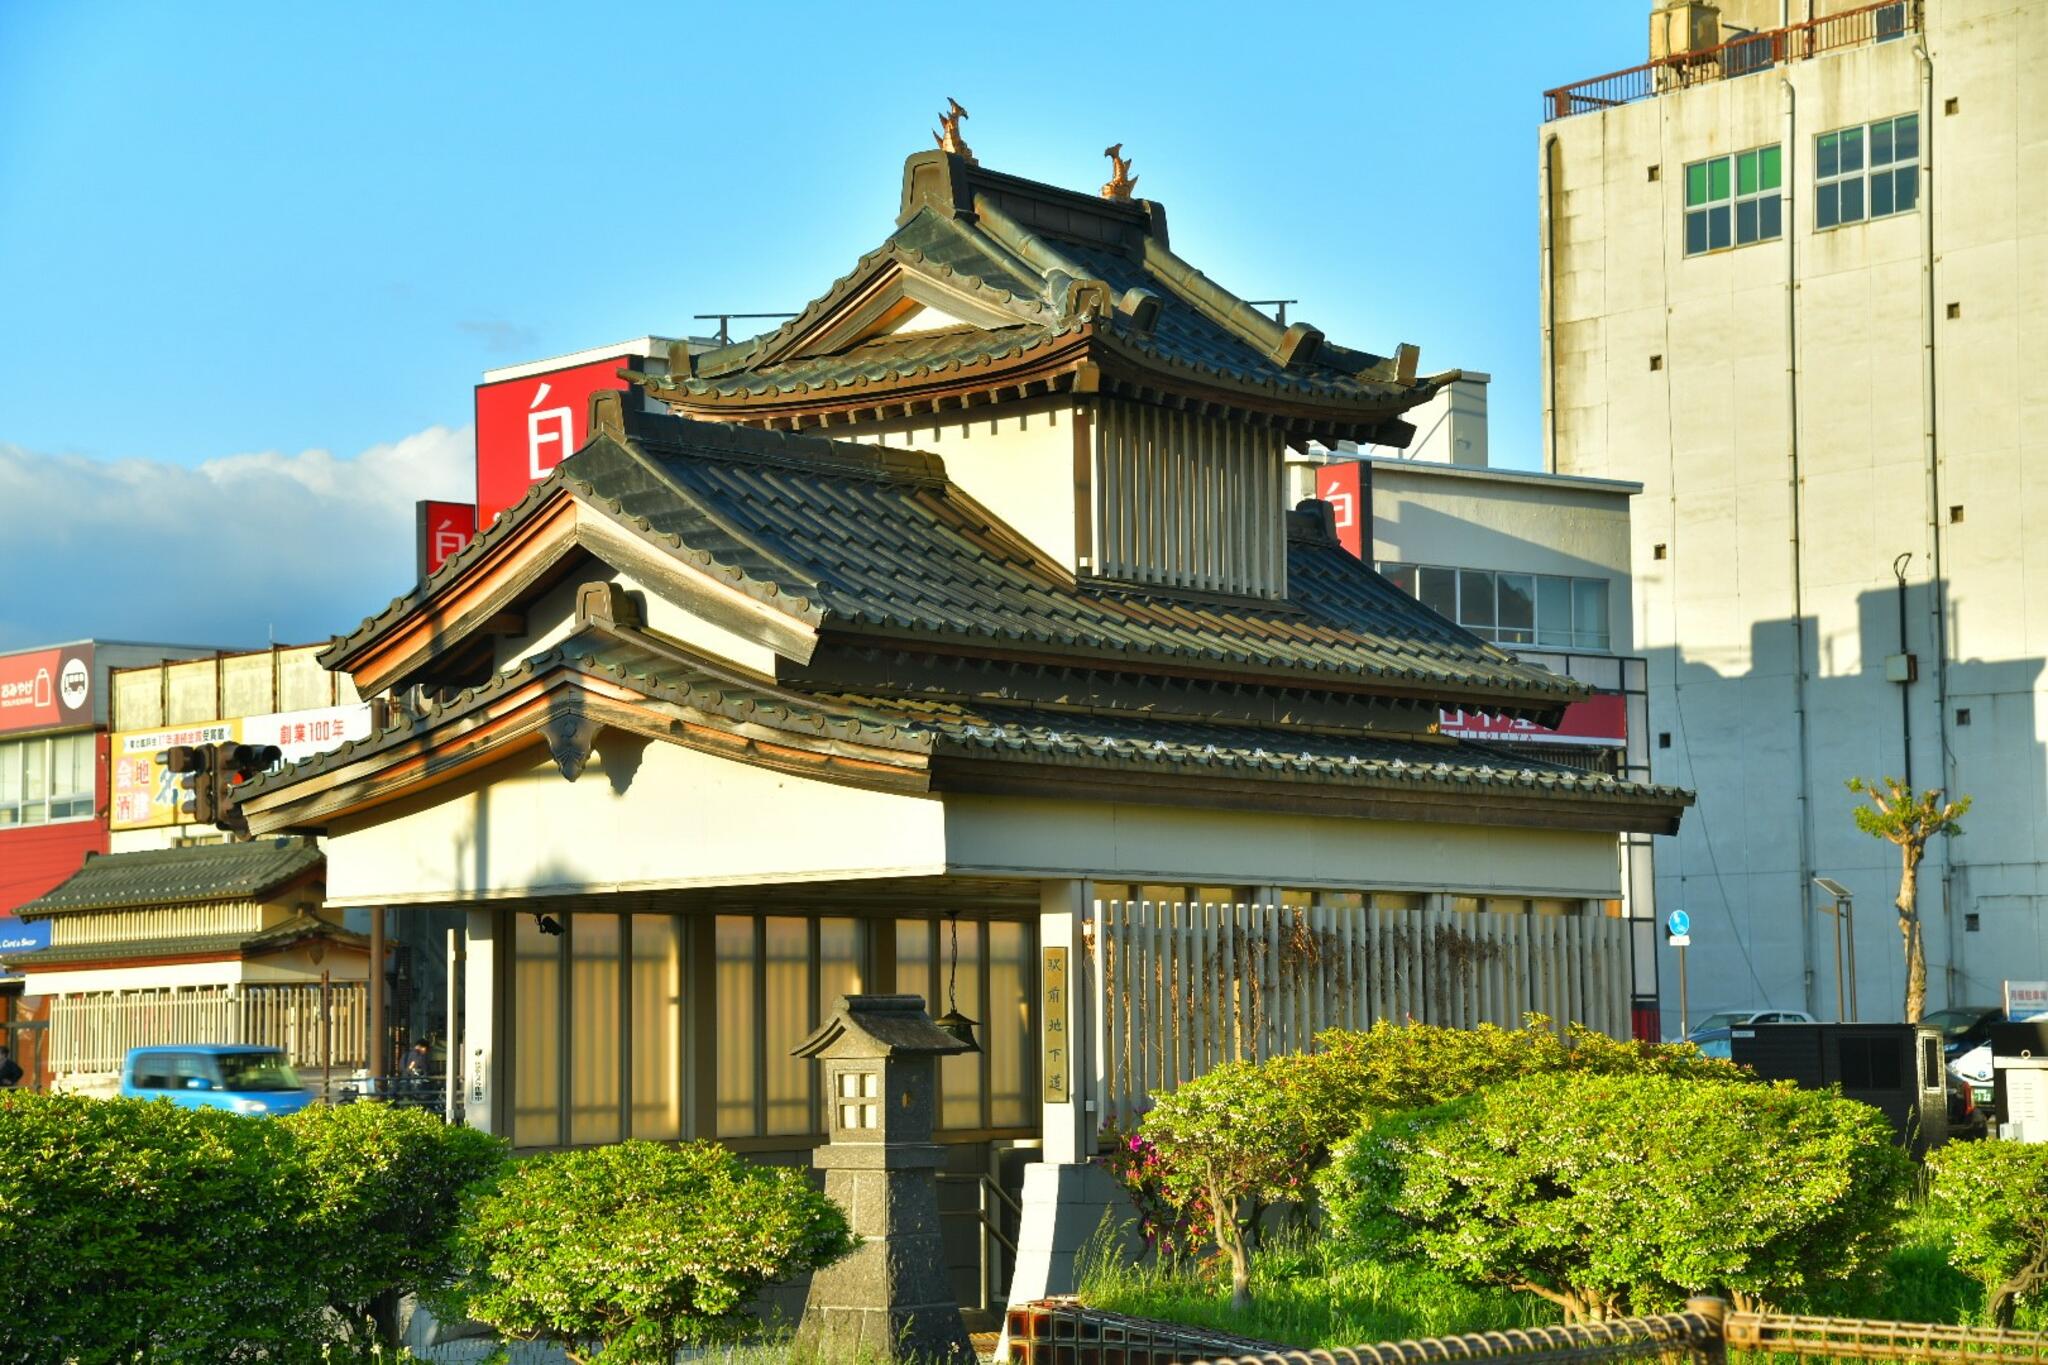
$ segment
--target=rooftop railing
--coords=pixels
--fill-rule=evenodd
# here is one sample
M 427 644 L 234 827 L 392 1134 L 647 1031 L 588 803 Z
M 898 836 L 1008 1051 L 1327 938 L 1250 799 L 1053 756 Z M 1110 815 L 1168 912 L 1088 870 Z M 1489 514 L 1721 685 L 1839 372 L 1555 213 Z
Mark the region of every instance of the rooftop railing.
M 1884 0 L 1878 3 L 1813 19 L 1783 28 L 1738 34 L 1713 47 L 1670 55 L 1641 65 L 1543 92 L 1544 122 L 1632 103 L 1676 90 L 1757 73 L 1839 49 L 1899 39 L 1921 27 L 1921 0 Z

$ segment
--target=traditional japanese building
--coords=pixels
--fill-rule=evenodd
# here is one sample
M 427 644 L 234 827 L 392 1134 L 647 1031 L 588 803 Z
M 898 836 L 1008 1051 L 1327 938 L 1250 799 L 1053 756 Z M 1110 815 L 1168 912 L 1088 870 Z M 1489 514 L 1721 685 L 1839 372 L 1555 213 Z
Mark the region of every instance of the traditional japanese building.
M 1614 834 L 1675 830 L 1688 794 L 1569 770 L 1436 732 L 1445 705 L 1551 720 L 1587 689 L 1481 641 L 1400 592 L 1339 546 L 1325 505 L 1279 510 L 1284 446 L 1309 438 L 1399 442 L 1405 413 L 1449 380 L 1418 377 L 1412 347 L 1382 358 L 1271 321 L 1172 254 L 1160 205 L 1130 198 L 1124 169 L 1097 197 L 982 170 L 949 128 L 949 147 L 907 161 L 897 231 L 788 325 L 594 399 L 591 440 L 433 577 L 334 643 L 322 660 L 394 704 L 391 728 L 253 784 L 241 802 L 255 833 L 322 833 L 329 906 L 427 909 L 467 911 L 466 1113 L 524 1148 L 713 1135 L 741 1150 L 802 1160 L 827 1127 L 815 1063 L 789 1055 L 849 992 L 913 992 L 975 1020 L 980 1050 L 942 1060 L 937 1118 L 956 1200 L 972 1212 L 979 1180 L 1025 1198 L 1015 1293 L 1059 1288 L 1106 1198 L 1085 1163 L 1102 1125 L 1221 1059 L 1304 1045 L 1315 1028 L 1392 1016 L 1512 1022 L 1532 1007 L 1625 1034 L 1629 978 Z M 981 1225 L 967 1217 L 948 1233 L 971 1266 Z M 1008 1265 L 979 1267 L 1000 1296 Z

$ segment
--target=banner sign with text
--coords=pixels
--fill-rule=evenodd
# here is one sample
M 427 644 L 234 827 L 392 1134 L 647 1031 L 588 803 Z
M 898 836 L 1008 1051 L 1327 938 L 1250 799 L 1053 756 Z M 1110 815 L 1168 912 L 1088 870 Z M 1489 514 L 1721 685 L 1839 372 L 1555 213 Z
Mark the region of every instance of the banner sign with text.
M 1316 471 L 1316 498 L 1332 505 L 1336 531 L 1342 547 L 1358 558 L 1369 559 L 1370 538 L 1367 529 L 1371 514 L 1368 482 L 1362 478 L 1363 467 L 1359 462 L 1346 460 L 1327 464 Z
M 346 741 L 367 738 L 374 730 L 373 705 L 366 702 L 353 705 L 280 713 L 113 734 L 110 751 L 112 775 L 109 827 L 114 830 L 149 828 L 189 823 L 178 809 L 185 796 L 182 775 L 171 773 L 157 758 L 171 746 L 230 743 L 277 746 L 287 764 L 336 748 Z
M 1547 729 L 1529 721 L 1467 709 L 1440 710 L 1439 732 L 1458 738 L 1496 742 L 1551 744 L 1602 747 L 1625 747 L 1627 742 L 1626 698 L 1620 694 L 1600 694 L 1568 706 L 1557 729 Z
M 588 439 L 588 407 L 592 393 L 630 388 L 617 371 L 637 363 L 634 357 L 623 355 L 583 365 L 476 386 L 476 527 L 486 529 L 499 513 L 516 504 L 533 484 L 540 481 Z
M 93 650 L 90 644 L 0 656 L 0 733 L 92 723 Z

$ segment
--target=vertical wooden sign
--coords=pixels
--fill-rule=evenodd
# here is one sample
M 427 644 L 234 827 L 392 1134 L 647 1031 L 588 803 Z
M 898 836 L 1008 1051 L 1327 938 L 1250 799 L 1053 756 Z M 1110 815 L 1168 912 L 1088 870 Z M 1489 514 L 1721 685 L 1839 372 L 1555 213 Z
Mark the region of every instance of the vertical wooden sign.
M 1064 947 L 1049 947 L 1042 950 L 1041 977 L 1041 1014 L 1043 1040 L 1041 1066 L 1042 1100 L 1048 1103 L 1067 1103 L 1070 1097 L 1072 1054 L 1069 1044 L 1068 949 Z

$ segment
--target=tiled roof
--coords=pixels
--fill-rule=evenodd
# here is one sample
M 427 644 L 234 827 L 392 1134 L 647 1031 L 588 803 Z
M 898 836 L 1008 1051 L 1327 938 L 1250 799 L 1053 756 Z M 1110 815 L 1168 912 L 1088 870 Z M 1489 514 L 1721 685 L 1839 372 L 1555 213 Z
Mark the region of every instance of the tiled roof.
M 970 641 L 1039 654 L 1084 654 L 1147 673 L 1175 665 L 1253 674 L 1296 686 L 1314 679 L 1364 681 L 1416 696 L 1443 690 L 1494 697 L 1507 705 L 1556 706 L 1585 694 L 1585 687 L 1485 644 L 1402 593 L 1346 552 L 1307 515 L 1289 517 L 1289 596 L 1284 602 L 1206 601 L 1158 592 L 1090 587 L 1038 556 L 1024 540 L 947 484 L 937 460 L 811 438 L 629 413 L 625 441 L 601 438 L 561 465 L 561 477 L 646 533 L 719 566 L 762 597 L 815 620 L 825 630 Z
M 1311 358 L 1283 365 L 1274 344 L 1283 329 L 1179 259 L 1151 234 L 1127 233 L 1116 243 L 1019 230 L 980 205 L 973 215 L 948 214 L 929 206 L 916 209 L 886 240 L 796 317 L 769 333 L 699 357 L 693 377 L 650 377 L 652 391 L 683 402 L 826 392 L 888 380 L 936 375 L 1045 345 L 1083 328 L 1128 355 L 1194 377 L 1281 395 L 1397 411 L 1428 397 L 1433 381 L 1398 381 L 1379 356 L 1322 343 Z M 789 349 L 883 272 L 894 268 L 923 275 L 1012 319 L 1011 325 L 885 336 L 833 353 L 790 356 Z M 1147 296 L 1157 302 L 1157 315 L 1141 323 L 1139 310 L 1118 305 Z M 1076 282 L 1107 286 L 1078 307 L 1069 289 Z M 1040 185 L 1036 190 L 1058 200 L 1069 193 Z
M 1312 515 L 1288 513 L 1289 597 L 1281 602 L 1177 597 L 1168 592 L 1089 586 L 1039 556 L 1019 535 L 955 492 L 937 456 L 644 413 L 626 409 L 623 438 L 605 432 L 572 456 L 416 590 L 393 601 L 323 653 L 321 663 L 335 668 L 490 551 L 562 485 L 663 549 L 757 599 L 821 629 L 885 634 L 901 640 L 993 644 L 1040 654 L 1084 657 L 1136 672 L 1192 666 L 1292 687 L 1346 679 L 1418 696 L 1436 693 L 1508 707 L 1552 708 L 1588 694 L 1584 686 L 1490 646 L 1401 592 L 1344 550 Z
M 1063 713 L 1034 707 L 923 701 L 858 695 L 831 699 L 872 713 L 897 716 L 937 734 L 937 755 L 986 756 L 1068 766 L 1168 769 L 1215 776 L 1282 777 L 1345 784 L 1463 789 L 1537 789 L 1589 796 L 1691 803 L 1691 795 L 1680 788 L 1620 781 L 1601 774 L 1583 772 L 1496 746 L 1438 738 L 1402 738 L 1310 731 L 1301 727 L 1206 723 L 1133 714 Z
M 251 841 L 95 855 L 64 883 L 18 909 L 17 915 L 25 920 L 83 911 L 257 899 L 321 865 L 324 855 L 310 839 L 267 838 Z
M 315 774 L 353 763 L 431 729 L 442 720 L 533 679 L 564 670 L 623 683 L 656 700 L 682 706 L 744 726 L 757 726 L 793 736 L 842 741 L 918 753 L 929 751 L 929 742 L 896 717 L 866 712 L 853 706 L 823 703 L 799 693 L 753 687 L 684 666 L 665 655 L 592 631 L 581 632 L 437 704 L 425 716 L 394 706 L 383 730 L 259 776 L 240 790 L 244 800 Z
M 367 937 L 310 915 L 297 914 L 269 930 L 221 934 L 171 936 L 23 950 L 4 957 L 8 965 L 31 969 L 86 963 L 108 963 L 174 956 L 191 956 L 255 951 L 286 946 L 312 936 L 339 943 L 367 947 Z
M 934 757 L 991 758 L 1046 765 L 1272 779 L 1401 790 L 1540 792 L 1633 803 L 1690 804 L 1691 794 L 1677 788 L 1627 782 L 1550 763 L 1514 750 L 1440 737 L 1404 738 L 1313 729 L 1291 724 L 1214 723 L 1140 713 L 1066 712 L 1024 704 L 974 703 L 866 693 L 768 691 L 717 677 L 647 648 L 587 630 L 514 669 L 445 702 L 432 717 L 404 719 L 382 733 L 305 760 L 250 787 L 253 795 L 402 743 L 443 715 L 461 712 L 528 678 L 566 669 L 609 677 L 653 698 L 795 735 L 855 741 Z

